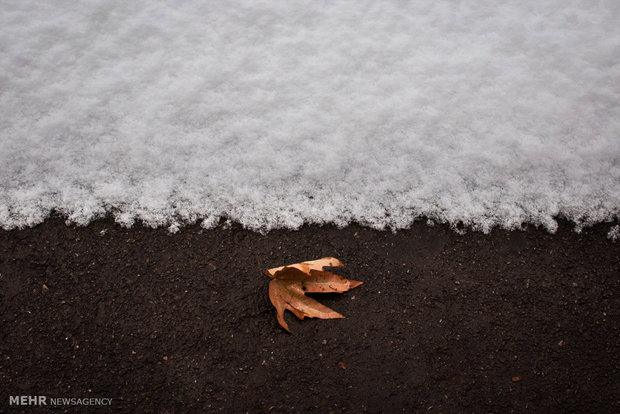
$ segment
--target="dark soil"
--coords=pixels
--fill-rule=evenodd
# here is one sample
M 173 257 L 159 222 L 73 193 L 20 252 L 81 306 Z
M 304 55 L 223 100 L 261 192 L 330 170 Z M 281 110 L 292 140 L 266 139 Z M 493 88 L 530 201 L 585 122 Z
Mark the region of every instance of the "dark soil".
M 203 230 L 196 226 L 171 235 L 166 229 L 124 228 L 104 219 L 85 227 L 67 226 L 57 217 L 36 227 L 17 231 L 0 231 L 0 411 L 12 412 L 40 410 L 9 405 L 10 395 L 43 395 L 49 397 L 112 397 L 112 407 L 89 408 L 89 412 L 119 409 L 142 412 L 388 412 L 499 412 L 559 412 L 614 413 L 620 411 L 620 296 L 620 245 L 605 238 L 609 225 L 599 225 L 578 234 L 564 221 L 554 236 L 534 227 L 525 231 L 457 234 L 445 226 L 420 224 L 395 234 L 354 226 L 344 228 L 310 226 L 298 231 L 273 231 L 266 236 L 234 227 Z M 346 293 L 316 296 L 324 304 L 345 315 L 347 319 L 299 321 L 287 311 L 292 336 L 279 326 L 267 293 L 269 280 L 263 269 L 332 255 L 347 264 L 339 273 L 366 283 Z M 64 407 L 55 409 L 82 412 L 84 407 Z

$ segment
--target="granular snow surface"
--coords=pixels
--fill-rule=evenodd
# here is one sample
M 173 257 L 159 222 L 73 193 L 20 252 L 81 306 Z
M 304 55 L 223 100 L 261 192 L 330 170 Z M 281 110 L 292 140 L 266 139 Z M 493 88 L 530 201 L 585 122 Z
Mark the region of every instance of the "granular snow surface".
M 6 229 L 36 225 L 55 211 L 82 225 L 109 213 L 126 226 L 138 220 L 153 226 L 169 226 L 172 230 L 197 221 L 210 228 L 225 218 L 254 229 L 297 228 L 306 223 L 346 224 L 352 221 L 377 228 L 404 228 L 420 217 L 485 231 L 495 226 L 514 228 L 530 222 L 554 231 L 557 217 L 566 217 L 578 226 L 617 219 L 620 214 L 620 6 L 618 0 L 476 1 L 333 1 L 240 1 L 0 0 L 0 226 Z

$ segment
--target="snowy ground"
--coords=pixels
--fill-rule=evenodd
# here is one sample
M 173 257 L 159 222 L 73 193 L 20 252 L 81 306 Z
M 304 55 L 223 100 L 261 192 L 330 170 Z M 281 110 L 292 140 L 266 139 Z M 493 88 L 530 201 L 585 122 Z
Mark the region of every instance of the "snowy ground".
M 375 227 L 403 228 L 420 216 L 485 230 L 497 225 L 513 229 L 526 221 L 555 229 L 554 217 L 561 215 L 581 224 L 617 219 L 620 209 L 620 1 L 486 1 L 346 2 L 179 1 L 123 0 L 60 1 L 0 0 L 0 226 L 6 229 L 35 225 L 55 209 L 81 225 L 109 212 L 126 225 L 139 218 L 150 225 L 178 226 L 199 220 L 208 228 L 224 216 L 254 229 L 297 228 L 305 222 L 345 224 L 353 220 Z

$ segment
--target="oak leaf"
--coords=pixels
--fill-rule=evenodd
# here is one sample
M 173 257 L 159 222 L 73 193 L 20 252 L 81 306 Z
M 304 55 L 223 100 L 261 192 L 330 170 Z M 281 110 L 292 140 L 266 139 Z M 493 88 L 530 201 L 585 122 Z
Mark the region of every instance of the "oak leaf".
M 323 319 L 343 318 L 343 316 L 313 299 L 304 295 L 306 292 L 315 293 L 324 293 L 331 292 L 342 293 L 360 285 L 364 282 L 350 280 L 328 271 L 322 269 L 327 266 L 344 266 L 338 259 L 328 257 L 312 261 L 298 263 L 266 270 L 265 274 L 273 278 L 269 286 L 269 297 L 277 312 L 277 319 L 280 325 L 289 332 L 291 332 L 284 318 L 284 313 L 287 309 L 291 311 L 300 319 L 307 317 L 315 317 Z

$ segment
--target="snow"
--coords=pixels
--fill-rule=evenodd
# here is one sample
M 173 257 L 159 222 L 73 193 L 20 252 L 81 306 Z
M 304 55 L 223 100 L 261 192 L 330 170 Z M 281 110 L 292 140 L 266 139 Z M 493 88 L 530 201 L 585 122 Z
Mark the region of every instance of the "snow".
M 80 2 L 68 1 L 0 0 L 0 226 L 7 229 L 36 225 L 55 210 L 79 225 L 110 213 L 125 226 L 139 220 L 151 226 L 166 226 L 173 231 L 196 221 L 213 228 L 223 218 L 262 231 L 280 227 L 298 228 L 305 223 L 334 223 L 341 226 L 354 221 L 376 228 L 404 228 L 420 218 L 487 231 L 494 227 L 517 228 L 528 222 L 555 231 L 557 217 L 565 217 L 580 226 L 619 219 L 620 207 L 620 4 L 617 0 L 585 1 L 444 1 L 322 2 L 93 0 Z
M 616 225 L 611 227 L 606 237 L 614 242 L 617 241 L 620 237 L 620 225 Z

